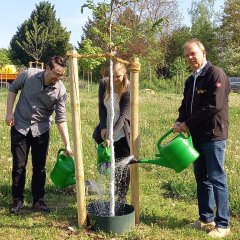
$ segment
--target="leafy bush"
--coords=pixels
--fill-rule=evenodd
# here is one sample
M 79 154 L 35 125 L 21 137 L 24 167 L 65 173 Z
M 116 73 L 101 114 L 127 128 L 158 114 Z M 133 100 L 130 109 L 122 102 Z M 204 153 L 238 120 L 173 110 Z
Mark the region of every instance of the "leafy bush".
M 140 84 L 140 89 L 151 89 L 155 91 L 173 92 L 175 92 L 175 86 L 173 81 L 170 80 L 172 79 L 165 79 L 162 77 L 160 78 L 156 77 L 155 77 L 150 80 L 149 79 L 143 80 L 142 81 L 140 77 L 140 79 L 139 86 Z

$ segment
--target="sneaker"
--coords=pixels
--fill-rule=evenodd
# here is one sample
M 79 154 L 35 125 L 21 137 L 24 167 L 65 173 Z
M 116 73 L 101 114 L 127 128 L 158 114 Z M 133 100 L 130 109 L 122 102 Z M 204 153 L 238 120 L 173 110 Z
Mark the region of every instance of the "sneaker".
M 216 224 L 215 223 L 214 221 L 210 222 L 207 222 L 207 223 L 200 220 L 195 221 L 194 223 L 190 223 L 189 226 L 195 229 L 200 230 L 208 231 L 208 232 L 214 229 Z
M 51 211 L 50 208 L 48 208 L 43 199 L 41 199 L 37 200 L 37 201 L 33 203 L 32 209 L 35 211 L 39 212 L 48 213 Z
M 13 204 L 11 208 L 10 209 L 10 213 L 15 214 L 21 213 L 20 212 L 24 205 L 23 206 L 23 201 L 17 198 L 16 198 L 14 199 L 13 200 Z
M 226 228 L 216 228 L 218 227 L 215 228 L 207 234 L 209 236 L 215 238 L 222 238 L 228 236 L 230 233 L 230 227 Z

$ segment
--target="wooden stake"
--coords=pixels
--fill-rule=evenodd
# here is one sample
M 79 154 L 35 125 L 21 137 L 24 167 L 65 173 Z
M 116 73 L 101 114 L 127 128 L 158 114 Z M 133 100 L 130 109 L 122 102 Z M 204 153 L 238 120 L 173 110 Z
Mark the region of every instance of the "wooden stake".
M 133 61 L 130 65 L 130 95 L 131 117 L 131 133 L 130 137 L 131 145 L 131 155 L 134 155 L 138 160 L 139 152 L 139 134 L 138 111 L 138 107 L 139 79 L 139 59 L 135 57 Z M 134 206 L 135 210 L 135 223 L 138 224 L 139 222 L 139 175 L 138 164 L 132 164 L 130 168 L 131 184 L 131 204 Z M 131 68 L 131 64 L 133 66 L 138 66 L 138 68 Z
M 75 166 L 76 184 L 77 200 L 78 224 L 79 227 L 82 226 L 86 227 L 87 225 L 86 202 L 85 189 L 84 171 L 83 160 L 82 141 L 81 128 L 80 107 L 79 88 L 78 72 L 77 55 L 77 50 L 71 50 L 66 54 L 69 56 L 70 70 L 70 90 L 71 100 L 72 122 L 72 128 L 74 148 L 73 147 L 74 152 Z

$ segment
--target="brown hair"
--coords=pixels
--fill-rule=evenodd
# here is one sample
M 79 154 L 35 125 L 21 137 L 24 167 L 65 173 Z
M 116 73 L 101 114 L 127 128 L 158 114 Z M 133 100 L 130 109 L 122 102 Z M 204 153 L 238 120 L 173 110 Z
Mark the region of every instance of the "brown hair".
M 64 59 L 60 56 L 54 56 L 52 57 L 51 57 L 48 61 L 46 65 L 49 66 L 50 70 L 52 70 L 56 64 L 62 67 L 66 67 L 66 65 Z
M 119 93 L 118 91 L 119 99 L 122 95 L 122 94 L 126 92 L 127 91 L 128 83 L 129 82 L 127 76 L 126 72 L 126 68 L 124 64 L 118 62 L 114 62 L 113 65 L 114 66 L 118 64 L 120 64 L 121 67 L 124 71 L 125 69 L 125 75 L 124 73 L 122 83 Z M 107 79 L 106 88 L 104 100 L 106 101 L 110 96 L 110 77 Z

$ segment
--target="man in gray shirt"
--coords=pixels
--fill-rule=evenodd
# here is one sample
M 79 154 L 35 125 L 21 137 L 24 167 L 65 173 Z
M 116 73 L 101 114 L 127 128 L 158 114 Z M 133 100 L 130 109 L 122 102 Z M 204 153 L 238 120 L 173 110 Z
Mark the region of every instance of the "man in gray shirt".
M 13 157 L 12 180 L 12 190 L 13 204 L 9 212 L 16 214 L 20 212 L 23 207 L 27 160 L 29 151 L 31 146 L 32 162 L 32 167 L 33 171 L 31 184 L 33 200 L 33 209 L 37 211 L 46 212 L 50 211 L 44 201 L 46 174 L 45 167 L 49 144 L 49 131 L 52 121 L 52 115 L 55 110 L 56 115 L 55 120 L 57 124 L 60 134 L 65 146 L 66 153 L 71 155 L 72 151 L 70 145 L 68 130 L 66 119 L 66 90 L 64 85 L 60 79 L 65 73 L 65 64 L 63 58 L 59 56 L 54 56 L 48 60 L 45 70 L 30 68 L 20 74 L 10 86 L 7 101 L 7 111 L 5 120 L 7 125 L 11 126 L 11 150 Z M 14 112 L 13 111 L 14 103 L 19 90 L 22 90 Z

